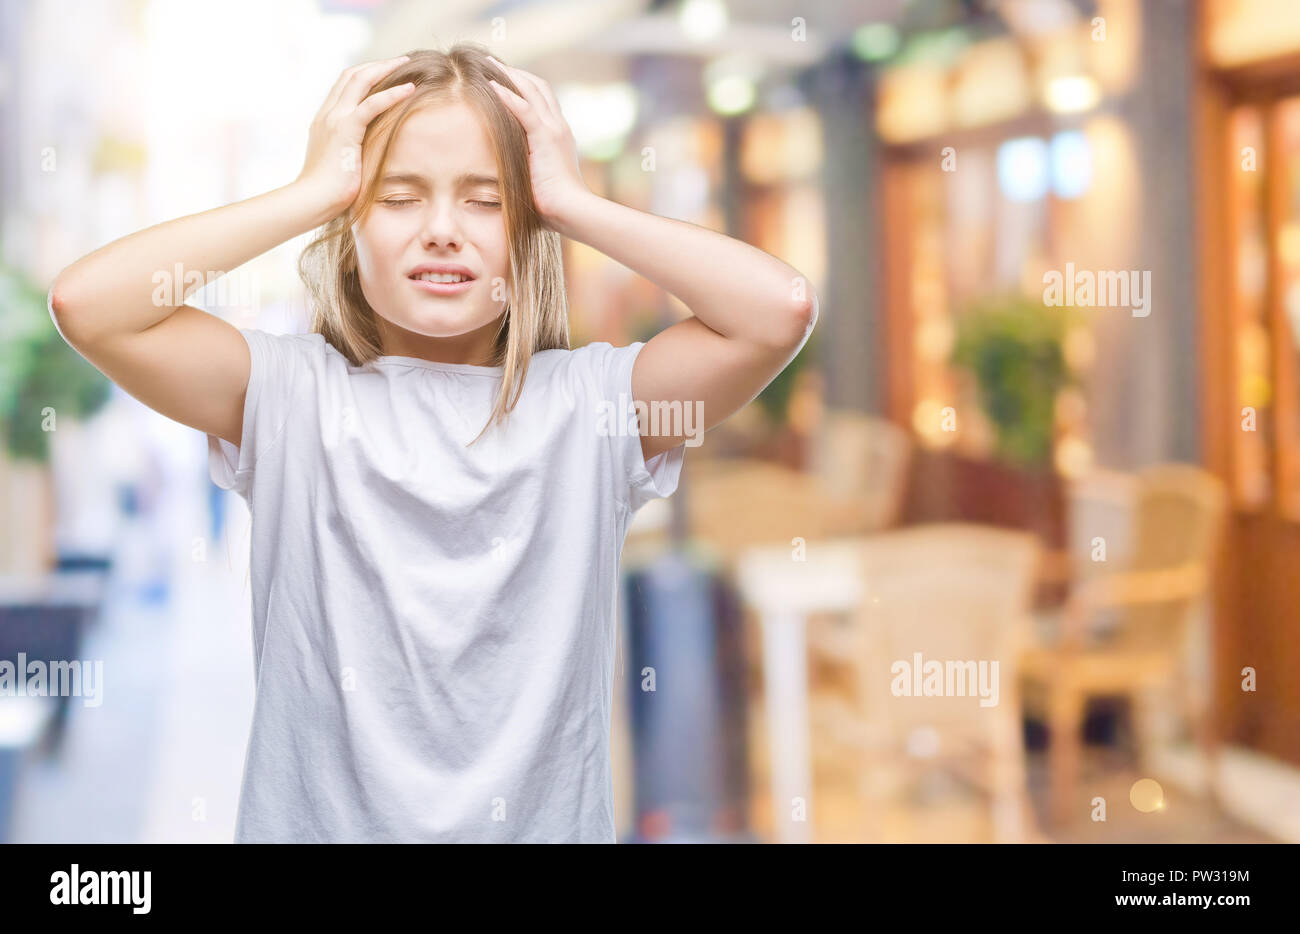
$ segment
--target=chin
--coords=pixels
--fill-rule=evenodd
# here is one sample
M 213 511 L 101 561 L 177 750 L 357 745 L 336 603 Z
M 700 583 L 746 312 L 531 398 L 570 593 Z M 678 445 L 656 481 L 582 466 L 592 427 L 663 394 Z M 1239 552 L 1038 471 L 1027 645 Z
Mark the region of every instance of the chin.
M 431 313 L 429 309 L 418 309 L 397 324 L 409 331 L 430 338 L 455 338 L 468 334 L 485 326 L 494 319 L 490 316 L 474 315 L 470 309 L 450 309 Z

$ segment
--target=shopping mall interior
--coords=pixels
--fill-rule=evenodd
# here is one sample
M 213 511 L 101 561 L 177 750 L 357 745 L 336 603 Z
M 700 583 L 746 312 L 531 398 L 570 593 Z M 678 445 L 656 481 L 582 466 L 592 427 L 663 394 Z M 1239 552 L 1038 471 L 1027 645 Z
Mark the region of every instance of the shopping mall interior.
M 204 434 L 152 411 L 92 367 L 59 337 L 45 303 L 52 280 L 75 259 L 134 230 L 260 194 L 295 178 L 319 101 L 345 66 L 470 39 L 550 83 L 576 139 L 584 181 L 601 197 L 722 232 L 783 259 L 814 283 L 820 310 L 811 339 L 760 395 L 686 451 L 678 490 L 639 509 L 622 548 L 610 744 L 619 842 L 1300 843 L 1300 582 L 1289 557 L 1300 559 L 1300 5 L 1284 0 L 469 0 L 33 1 L 0 3 L 0 509 L 0 661 L 77 662 L 76 694 L 0 689 L 0 842 L 231 842 L 255 696 L 249 577 L 251 513 L 243 497 L 213 484 Z M 563 242 L 572 345 L 643 342 L 692 313 L 682 302 L 587 245 Z M 307 332 L 312 316 L 297 264 L 305 236 L 274 248 L 188 301 L 233 324 L 280 334 Z

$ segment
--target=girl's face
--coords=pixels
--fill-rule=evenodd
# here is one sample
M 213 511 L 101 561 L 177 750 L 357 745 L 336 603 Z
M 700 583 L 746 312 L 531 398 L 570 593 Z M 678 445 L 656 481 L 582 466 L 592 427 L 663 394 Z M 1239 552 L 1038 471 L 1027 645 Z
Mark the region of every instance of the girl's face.
M 480 364 L 490 356 L 508 295 L 509 254 L 496 161 L 486 130 L 475 111 L 462 102 L 426 106 L 410 115 L 394 140 L 373 204 L 363 219 L 353 226 L 362 292 L 377 316 L 385 354 L 423 357 L 444 362 Z

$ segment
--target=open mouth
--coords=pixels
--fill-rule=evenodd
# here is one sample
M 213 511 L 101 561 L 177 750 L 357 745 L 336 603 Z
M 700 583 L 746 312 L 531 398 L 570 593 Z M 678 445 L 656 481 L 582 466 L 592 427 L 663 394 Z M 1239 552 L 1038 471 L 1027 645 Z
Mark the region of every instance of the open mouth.
M 435 294 L 454 294 L 465 291 L 470 288 L 475 279 L 467 273 L 459 272 L 420 272 L 407 277 L 423 290 Z
M 411 278 L 429 282 L 446 283 L 452 283 L 472 280 L 473 277 L 462 273 L 422 273 L 411 276 Z

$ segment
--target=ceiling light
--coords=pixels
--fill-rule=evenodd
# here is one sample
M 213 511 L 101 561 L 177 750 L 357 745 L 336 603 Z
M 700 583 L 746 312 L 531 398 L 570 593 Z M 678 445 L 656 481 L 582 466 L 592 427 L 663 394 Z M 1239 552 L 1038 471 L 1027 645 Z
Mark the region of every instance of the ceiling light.
M 867 23 L 853 32 L 851 46 L 855 54 L 864 61 L 879 61 L 889 58 L 898 50 L 901 40 L 897 30 L 891 23 Z
M 682 30 L 689 40 L 699 42 L 708 41 L 722 34 L 727 25 L 728 17 L 726 6 L 719 0 L 685 0 L 679 8 L 678 20 Z
M 1080 74 L 1060 76 L 1050 79 L 1046 86 L 1044 98 L 1047 108 L 1056 113 L 1066 114 L 1086 111 L 1096 106 L 1100 99 L 1100 90 L 1098 84 L 1091 76 Z

